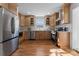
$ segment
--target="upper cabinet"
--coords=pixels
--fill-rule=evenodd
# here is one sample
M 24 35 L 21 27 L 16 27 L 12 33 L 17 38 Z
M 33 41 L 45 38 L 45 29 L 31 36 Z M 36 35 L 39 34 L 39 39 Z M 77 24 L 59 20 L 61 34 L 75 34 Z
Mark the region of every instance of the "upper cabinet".
M 20 15 L 20 26 L 24 27 L 26 25 L 25 16 L 24 15 Z
M 52 16 L 51 14 L 50 21 L 50 25 L 51 27 L 55 27 L 56 25 L 56 14 L 55 12 Z
M 33 26 L 34 26 L 34 18 L 30 18 L 30 25 Z
M 54 17 L 55 16 L 51 15 L 50 20 L 50 26 L 53 27 L 54 25 Z
M 8 9 L 8 3 L 0 3 L 0 7 L 3 7 Z
M 21 27 L 25 27 L 34 26 L 34 21 L 35 17 L 33 16 L 27 16 L 19 14 L 20 24 Z
M 56 12 L 56 20 L 59 20 L 60 18 L 59 12 Z
M 46 17 L 46 26 L 50 26 L 50 17 Z
M 33 26 L 34 26 L 34 19 L 36 19 L 32 16 L 25 16 L 25 20 L 26 24 L 25 23 L 26 27 Z
M 7 9 L 13 13 L 17 15 L 18 14 L 17 9 L 17 4 L 15 3 L 0 3 L 0 7 L 6 8 Z
M 63 23 L 70 23 L 70 18 L 69 20 L 70 14 L 70 4 L 67 3 L 63 5 L 60 11 L 61 13 L 61 19 Z
M 26 20 L 27 26 L 34 26 L 35 20 L 35 16 L 31 15 L 30 16 L 26 16 Z
M 45 17 L 46 23 L 46 25 L 53 27 L 57 26 L 56 25 L 56 19 L 58 18 L 58 14 L 56 13 L 53 14 L 49 16 L 47 16 Z M 56 18 L 56 16 L 57 16 L 57 17 Z
M 12 11 L 13 13 L 17 14 L 17 4 L 15 3 L 8 3 L 8 9 Z

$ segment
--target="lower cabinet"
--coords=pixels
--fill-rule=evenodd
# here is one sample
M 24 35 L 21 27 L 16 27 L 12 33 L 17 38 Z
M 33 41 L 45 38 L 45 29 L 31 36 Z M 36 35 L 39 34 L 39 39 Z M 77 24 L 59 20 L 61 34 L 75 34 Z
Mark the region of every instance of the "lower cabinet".
M 59 32 L 58 35 L 58 46 L 63 49 L 70 48 L 70 32 Z
M 27 40 L 50 40 L 51 38 L 51 32 L 47 31 L 34 31 L 28 32 L 30 31 L 24 31 L 22 37 L 22 41 Z
M 23 34 L 23 38 L 24 40 L 29 39 L 29 32 L 28 31 L 24 31 Z
M 48 31 L 35 31 L 35 39 L 38 40 L 47 40 L 51 39 L 51 33 Z

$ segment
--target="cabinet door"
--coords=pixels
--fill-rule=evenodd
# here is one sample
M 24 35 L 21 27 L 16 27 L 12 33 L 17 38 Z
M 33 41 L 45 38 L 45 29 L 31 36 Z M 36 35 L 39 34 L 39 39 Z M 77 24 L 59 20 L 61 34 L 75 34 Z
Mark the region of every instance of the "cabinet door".
M 26 27 L 33 26 L 34 26 L 34 17 L 29 16 L 25 16 L 25 25 Z
M 51 38 L 51 33 L 46 31 L 36 31 L 35 34 L 35 38 L 38 40 L 50 40 Z
M 46 25 L 49 26 L 50 26 L 50 17 L 46 18 Z
M 58 35 L 58 44 L 61 48 L 66 49 L 64 48 L 69 48 L 70 46 L 70 33 L 68 32 L 59 32 Z
M 56 14 L 55 12 L 52 16 L 51 22 L 50 20 L 52 26 L 55 27 L 56 25 Z
M 26 23 L 26 27 L 27 27 L 31 26 L 30 19 L 30 17 L 26 17 L 25 21 Z
M 0 7 L 1 6 L 8 9 L 8 3 L 0 3 Z
M 28 17 L 25 17 L 24 21 L 25 20 L 24 22 L 26 27 L 30 26 L 29 25 L 29 21 Z
M 63 23 L 69 23 L 71 21 L 69 20 L 70 14 L 70 4 L 64 4 L 62 8 L 62 12 L 61 10 L 62 15 L 62 19 Z
M 34 26 L 34 18 L 30 18 L 30 25 L 33 26 Z
M 12 11 L 12 12 L 16 14 L 17 12 L 17 4 L 15 3 L 8 3 L 8 9 Z
M 54 25 L 54 19 L 52 15 L 50 18 L 50 26 L 53 27 Z
M 20 24 L 20 26 L 25 26 L 25 16 L 21 15 Z
M 54 14 L 53 22 L 54 24 L 54 28 L 56 25 L 56 14 Z
M 21 25 L 20 23 L 21 26 L 29 27 L 30 26 L 34 26 L 34 19 L 31 20 L 31 17 L 26 16 L 22 15 L 20 17 L 20 21 Z

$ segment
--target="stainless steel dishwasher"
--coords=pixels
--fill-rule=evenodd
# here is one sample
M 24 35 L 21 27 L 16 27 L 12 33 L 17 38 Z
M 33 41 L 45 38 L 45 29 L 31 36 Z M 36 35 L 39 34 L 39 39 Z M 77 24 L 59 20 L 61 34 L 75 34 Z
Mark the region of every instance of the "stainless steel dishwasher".
M 29 40 L 35 40 L 35 31 L 32 31 L 31 28 L 28 28 L 29 36 Z

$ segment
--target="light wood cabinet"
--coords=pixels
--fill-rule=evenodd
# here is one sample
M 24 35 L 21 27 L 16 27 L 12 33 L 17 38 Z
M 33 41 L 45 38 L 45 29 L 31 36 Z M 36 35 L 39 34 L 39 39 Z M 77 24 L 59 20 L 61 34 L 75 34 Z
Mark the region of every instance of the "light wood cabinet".
M 57 26 L 56 25 L 56 13 L 53 14 L 49 16 L 47 16 L 45 17 L 46 25 L 53 27 Z
M 70 23 L 70 18 L 69 20 L 70 14 L 70 4 L 67 3 L 63 5 L 61 11 L 61 18 L 62 16 L 61 20 L 64 22 L 62 23 Z
M 26 22 L 26 17 L 24 15 L 20 14 L 19 14 L 20 26 L 21 27 L 25 27 L 27 23 Z
M 7 9 L 13 13 L 17 15 L 18 13 L 17 8 L 17 4 L 15 3 L 0 3 L 0 6 Z
M 26 24 L 25 16 L 23 15 L 21 15 L 20 20 L 20 26 L 24 27 Z
M 54 26 L 53 24 L 54 28 L 56 25 L 56 12 L 53 16 L 53 22 Z
M 8 3 L 8 9 L 12 11 L 13 13 L 17 14 L 17 4 L 15 3 Z
M 33 21 L 34 23 L 34 18 L 36 17 L 28 16 L 27 16 L 19 14 L 20 24 L 20 26 L 25 27 L 29 28 L 28 27 L 30 26 L 34 26 L 34 24 L 31 24 L 31 18 L 33 18 L 32 22 Z
M 0 6 L 8 9 L 8 3 L 0 3 Z
M 50 17 L 48 17 L 44 20 L 46 20 L 46 26 L 50 26 Z
M 50 25 L 51 27 L 55 27 L 56 25 L 56 13 L 54 13 L 50 18 Z
M 34 26 L 34 18 L 30 18 L 30 26 Z
M 27 16 L 26 18 L 26 22 L 28 26 L 34 26 L 35 20 L 35 16 Z
M 23 38 L 24 40 L 29 39 L 29 32 L 27 31 L 23 31 Z
M 35 35 L 34 39 L 37 40 L 50 40 L 51 38 L 51 33 L 47 31 L 34 31 Z M 23 40 L 31 38 L 29 36 L 29 32 L 27 31 L 23 31 L 23 37 L 22 35 Z
M 52 15 L 50 18 L 50 26 L 53 27 L 54 25 L 54 20 Z
M 35 31 L 35 39 L 38 40 L 50 40 L 51 38 L 51 33 L 47 31 Z
M 44 17 L 45 21 L 45 25 L 48 26 L 50 26 L 50 19 L 51 19 L 49 15 L 48 15 Z
M 59 12 L 55 12 L 55 13 L 51 15 L 45 16 L 46 24 L 47 25 L 51 26 L 53 29 L 56 25 L 56 20 L 59 19 Z
M 25 26 L 28 27 L 30 26 L 30 21 L 29 17 L 25 17 Z
M 70 48 L 70 32 L 59 32 L 58 35 L 58 46 L 61 46 L 59 47 L 63 49 Z

